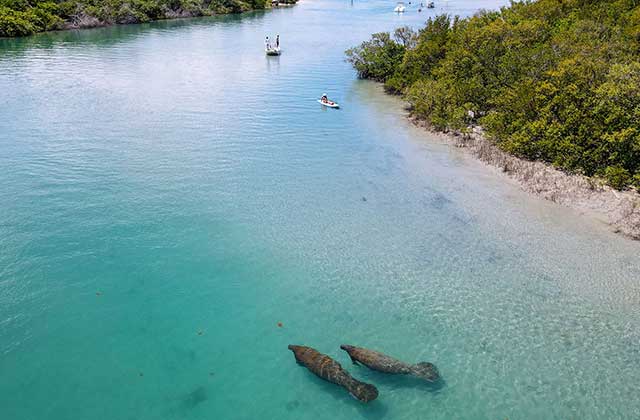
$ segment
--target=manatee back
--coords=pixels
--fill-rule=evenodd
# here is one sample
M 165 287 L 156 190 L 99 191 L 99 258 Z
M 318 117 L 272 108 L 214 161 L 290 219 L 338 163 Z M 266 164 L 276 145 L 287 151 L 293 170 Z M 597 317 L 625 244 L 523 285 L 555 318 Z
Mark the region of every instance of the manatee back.
M 305 366 L 317 376 L 330 382 L 343 386 L 357 399 L 364 402 L 368 402 L 376 399 L 378 395 L 378 391 L 375 386 L 361 382 L 353 378 L 338 362 L 310 347 L 293 345 L 287 346 L 294 354 L 297 361 Z
M 308 367 L 319 357 L 323 355 L 311 347 L 296 345 L 289 345 L 287 348 L 293 352 L 297 362 L 303 364 Z
M 394 373 L 399 374 L 409 373 L 410 366 L 407 364 L 399 360 L 385 354 L 372 350 L 361 348 L 355 348 L 354 354 L 357 361 L 372 369 L 386 373 Z
M 301 363 L 318 376 L 328 381 L 343 385 L 349 382 L 350 376 L 342 367 L 341 365 L 330 357 L 310 347 L 303 346 L 289 345 L 288 348 L 293 351 L 297 362 Z

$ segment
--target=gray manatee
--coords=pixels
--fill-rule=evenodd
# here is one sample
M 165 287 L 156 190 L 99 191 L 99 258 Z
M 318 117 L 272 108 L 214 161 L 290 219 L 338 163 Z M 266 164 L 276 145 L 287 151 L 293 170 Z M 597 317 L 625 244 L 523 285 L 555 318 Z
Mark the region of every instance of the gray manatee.
M 401 361 L 376 351 L 349 345 L 341 345 L 340 347 L 348 353 L 353 363 L 360 363 L 373 370 L 385 373 L 396 374 L 411 375 L 425 380 L 431 382 L 437 381 L 440 377 L 438 370 L 432 363 L 423 362 L 412 365 Z
M 357 399 L 363 402 L 368 402 L 376 399 L 378 395 L 378 391 L 374 385 L 361 382 L 353 378 L 348 372 L 344 370 L 340 364 L 328 356 L 321 353 L 310 347 L 295 345 L 289 345 L 288 348 L 293 352 L 297 362 L 303 365 L 316 375 L 325 380 L 341 386 L 345 388 Z

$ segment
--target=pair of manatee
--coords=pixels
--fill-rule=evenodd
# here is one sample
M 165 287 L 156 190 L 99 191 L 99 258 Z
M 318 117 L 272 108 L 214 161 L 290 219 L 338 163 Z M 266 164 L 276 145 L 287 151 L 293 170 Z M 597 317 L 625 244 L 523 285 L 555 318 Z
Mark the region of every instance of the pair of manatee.
M 321 378 L 346 388 L 355 398 L 363 402 L 367 402 L 377 399 L 378 391 L 375 386 L 357 380 L 350 375 L 338 362 L 310 347 L 297 345 L 289 345 L 288 347 L 294 354 L 296 361 L 306 367 L 312 372 Z M 439 374 L 435 366 L 431 363 L 423 362 L 411 365 L 376 351 L 349 345 L 341 345 L 340 348 L 346 351 L 354 364 L 360 363 L 373 370 L 391 374 L 412 375 L 430 382 L 439 380 Z

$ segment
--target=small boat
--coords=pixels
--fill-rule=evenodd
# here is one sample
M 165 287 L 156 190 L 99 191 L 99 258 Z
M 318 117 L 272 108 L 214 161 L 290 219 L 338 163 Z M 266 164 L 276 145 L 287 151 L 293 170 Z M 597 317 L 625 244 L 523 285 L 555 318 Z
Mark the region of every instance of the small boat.
M 272 44 L 268 36 L 265 39 L 265 52 L 267 56 L 277 56 L 281 55 L 280 42 L 280 37 L 278 34 L 275 39 L 275 42 Z
M 318 99 L 317 102 L 324 106 L 331 108 L 336 108 L 336 109 L 340 107 L 338 103 L 331 101 L 327 99 L 326 100 L 320 99 Z
M 396 7 L 394 8 L 394 12 L 397 13 L 404 13 L 406 8 L 403 2 L 398 2 Z
M 435 5 L 433 1 L 430 1 L 429 3 L 428 1 L 427 8 L 431 8 L 429 9 L 435 8 Z

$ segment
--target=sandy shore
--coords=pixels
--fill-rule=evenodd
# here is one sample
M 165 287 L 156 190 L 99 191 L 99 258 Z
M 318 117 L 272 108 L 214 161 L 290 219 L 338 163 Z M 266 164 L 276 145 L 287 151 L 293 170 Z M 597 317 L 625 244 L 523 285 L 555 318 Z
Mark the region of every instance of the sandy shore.
M 500 149 L 484 135 L 481 127 L 473 127 L 472 132 L 467 134 L 457 132 L 439 133 L 444 138 L 457 146 L 465 149 L 485 163 L 500 169 L 508 176 L 518 182 L 524 190 L 548 200 L 577 210 L 585 214 L 598 219 L 610 225 L 616 233 L 620 233 L 633 239 L 640 240 L 640 194 L 636 191 L 618 191 L 593 178 L 565 173 L 545 163 L 525 160 L 508 154 Z M 414 124 L 433 132 L 426 122 L 416 118 L 410 117 Z

